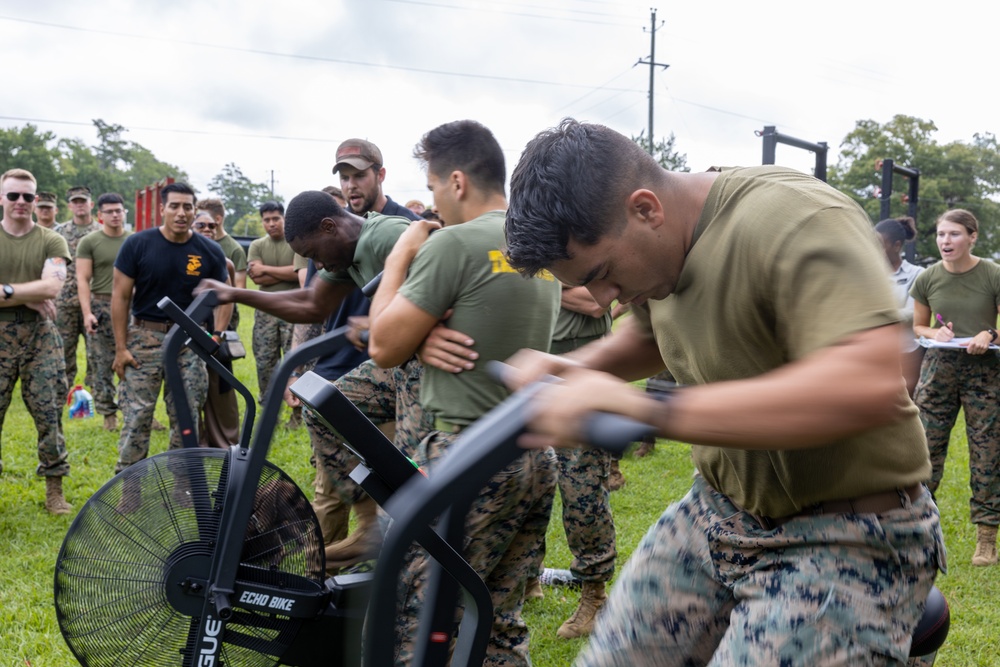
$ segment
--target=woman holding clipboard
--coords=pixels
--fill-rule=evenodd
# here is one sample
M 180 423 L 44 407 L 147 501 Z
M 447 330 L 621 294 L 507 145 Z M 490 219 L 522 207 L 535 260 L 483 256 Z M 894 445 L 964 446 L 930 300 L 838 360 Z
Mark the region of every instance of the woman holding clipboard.
M 942 259 L 918 276 L 910 292 L 914 299 L 914 334 L 931 342 L 924 358 L 914 400 L 919 408 L 927 438 L 933 470 L 929 488 L 933 494 L 941 481 L 950 436 L 960 408 L 964 409 L 970 455 L 971 521 L 977 528 L 977 546 L 971 563 L 976 567 L 997 564 L 996 536 L 1000 518 L 1000 361 L 996 351 L 998 312 L 1000 308 L 1000 265 L 972 254 L 978 236 L 978 221 L 971 212 L 961 209 L 946 211 L 938 220 L 936 240 Z

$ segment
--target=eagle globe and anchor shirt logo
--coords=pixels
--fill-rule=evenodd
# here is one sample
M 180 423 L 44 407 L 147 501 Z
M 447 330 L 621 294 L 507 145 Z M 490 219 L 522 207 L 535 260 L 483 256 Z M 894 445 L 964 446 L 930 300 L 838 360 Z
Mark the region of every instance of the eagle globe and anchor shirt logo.
M 201 269 L 203 264 L 201 255 L 188 254 L 186 272 L 188 276 L 201 276 Z

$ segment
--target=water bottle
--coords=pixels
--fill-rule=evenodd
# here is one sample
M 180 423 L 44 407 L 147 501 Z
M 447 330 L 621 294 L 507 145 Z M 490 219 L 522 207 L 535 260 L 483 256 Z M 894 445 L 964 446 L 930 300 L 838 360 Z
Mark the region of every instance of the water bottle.
M 567 569 L 562 569 L 544 568 L 539 577 L 539 582 L 544 585 L 551 586 L 568 586 L 574 588 L 580 588 L 582 585 L 582 581 L 573 575 L 571 571 Z

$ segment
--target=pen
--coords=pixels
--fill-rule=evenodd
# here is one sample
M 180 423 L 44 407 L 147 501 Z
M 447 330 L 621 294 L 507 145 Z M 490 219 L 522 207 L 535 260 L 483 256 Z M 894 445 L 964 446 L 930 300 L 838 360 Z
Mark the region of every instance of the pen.
M 948 328 L 948 325 L 940 313 L 936 314 L 936 318 L 940 324 L 944 327 Z

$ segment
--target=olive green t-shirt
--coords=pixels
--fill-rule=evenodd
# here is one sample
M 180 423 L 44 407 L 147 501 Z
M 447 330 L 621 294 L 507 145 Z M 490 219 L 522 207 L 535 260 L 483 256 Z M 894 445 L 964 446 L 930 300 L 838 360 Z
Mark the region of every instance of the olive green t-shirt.
M 31 231 L 20 237 L 11 236 L 0 226 L 0 283 L 5 284 L 25 283 L 40 279 L 45 261 L 50 258 L 61 257 L 70 263 L 71 257 L 68 245 L 65 239 L 54 231 L 35 224 Z
M 225 256 L 233 262 L 235 272 L 247 271 L 247 256 L 241 245 L 230 235 L 228 234 L 221 239 L 217 241 L 222 249 Z
M 504 360 L 523 347 L 548 351 L 560 302 L 560 284 L 546 271 L 539 277 L 526 279 L 511 268 L 504 258 L 504 211 L 492 211 L 466 223 L 447 227 L 433 234 L 421 248 L 410 267 L 407 279 L 398 293 L 438 319 L 449 309 L 455 309 L 446 325 L 470 336 L 479 355 L 474 369 L 453 374 L 426 365 L 421 387 L 421 404 L 436 417 L 458 424 L 468 424 L 479 418 L 506 398 L 510 393 L 487 376 L 484 368 L 489 360 Z
M 297 272 L 308 268 L 308 258 L 302 256 L 296 253 L 294 256 L 293 263 L 294 268 Z
M 77 248 L 77 258 L 88 259 L 92 261 L 92 274 L 90 285 L 92 294 L 110 295 L 112 291 L 114 263 L 118 252 L 125 240 L 132 233 L 126 230 L 118 237 L 109 236 L 101 230 L 89 234 L 82 239 Z
M 586 314 L 577 312 L 564 308 L 560 308 L 554 330 L 553 341 L 561 341 L 602 336 L 611 330 L 612 320 L 610 310 L 601 316 L 596 318 Z
M 283 266 L 292 266 L 294 258 L 294 252 L 289 244 L 283 239 L 277 241 L 268 236 L 264 236 L 253 241 L 249 247 L 248 262 L 259 261 L 268 266 L 278 267 Z M 259 291 L 270 292 L 286 291 L 299 288 L 298 281 L 281 281 L 272 285 L 258 286 Z
M 939 326 L 935 315 L 940 314 L 945 321 L 953 324 L 955 337 L 970 337 L 997 326 L 997 309 L 1000 304 L 1000 266 L 989 260 L 981 259 L 971 270 L 958 274 L 947 272 L 942 261 L 934 264 L 919 275 L 911 288 L 910 294 L 917 301 L 930 308 L 932 312 L 931 327 Z
M 71 259 L 76 257 L 78 245 L 83 238 L 91 233 L 102 229 L 102 225 L 95 220 L 85 225 L 77 225 L 73 219 L 54 226 L 54 231 L 63 237 L 67 242 L 70 251 Z M 71 262 L 67 268 L 67 276 L 60 295 L 63 300 L 76 298 L 78 291 L 75 270 L 75 263 Z
M 324 269 L 318 272 L 319 276 L 331 283 L 345 283 L 363 287 L 383 270 L 385 261 L 399 237 L 408 227 L 410 219 L 396 216 L 387 216 L 369 211 L 360 230 L 352 265 L 346 270 L 334 273 Z
M 711 188 L 673 295 L 634 309 L 637 321 L 654 335 L 668 369 L 681 384 L 703 384 L 756 377 L 806 357 L 862 331 L 897 323 L 900 316 L 886 279 L 886 260 L 867 216 L 852 200 L 812 177 L 792 170 L 767 166 L 723 171 Z M 905 487 L 930 478 L 928 450 L 918 414 L 900 379 L 897 418 L 890 424 L 840 439 L 826 446 L 784 451 L 753 451 L 693 444 L 693 459 L 706 481 L 746 510 L 762 516 L 783 517 L 821 501 L 850 498 Z

